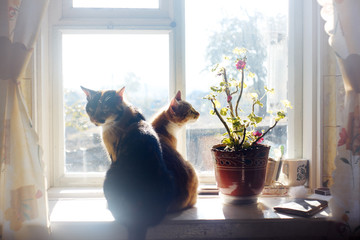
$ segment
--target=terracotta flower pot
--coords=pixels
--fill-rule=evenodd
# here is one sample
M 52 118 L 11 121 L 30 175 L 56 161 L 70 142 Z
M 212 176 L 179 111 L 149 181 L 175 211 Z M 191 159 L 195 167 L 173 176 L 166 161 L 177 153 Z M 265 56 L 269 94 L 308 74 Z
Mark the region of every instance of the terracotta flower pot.
M 259 144 L 253 147 L 234 152 L 224 151 L 224 145 L 215 145 L 211 150 L 214 161 L 215 169 L 215 176 L 220 193 L 225 203 L 242 204 L 256 202 L 258 196 L 262 191 L 264 189 L 266 169 L 270 147 L 269 146 Z

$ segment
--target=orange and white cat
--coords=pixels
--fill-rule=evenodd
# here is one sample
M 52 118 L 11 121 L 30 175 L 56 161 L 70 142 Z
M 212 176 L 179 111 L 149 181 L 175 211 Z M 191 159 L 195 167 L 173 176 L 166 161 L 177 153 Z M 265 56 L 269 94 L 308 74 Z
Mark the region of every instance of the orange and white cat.
M 190 162 L 186 161 L 182 155 L 177 150 L 177 140 L 176 136 L 178 131 L 187 123 L 195 121 L 199 118 L 199 113 L 193 108 L 191 104 L 181 99 L 181 93 L 179 90 L 175 96 L 171 101 L 169 106 L 153 118 L 152 125 L 159 137 L 163 153 L 163 158 L 166 165 L 169 170 L 173 175 L 175 184 L 174 197 L 169 208 L 169 212 L 179 211 L 194 206 L 197 200 L 198 178 L 194 168 Z

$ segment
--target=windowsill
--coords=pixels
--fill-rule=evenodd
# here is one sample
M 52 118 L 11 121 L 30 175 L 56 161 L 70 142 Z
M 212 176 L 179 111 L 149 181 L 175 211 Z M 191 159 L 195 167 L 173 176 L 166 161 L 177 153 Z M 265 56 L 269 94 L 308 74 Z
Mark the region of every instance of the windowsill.
M 327 208 L 311 218 L 304 218 L 281 214 L 274 212 L 273 207 L 290 199 L 279 197 L 260 197 L 257 204 L 236 206 L 222 204 L 221 199 L 217 196 L 199 196 L 198 202 L 195 207 L 178 213 L 168 215 L 160 225 L 149 229 L 147 239 L 214 239 L 219 238 L 226 239 L 251 238 L 267 238 L 285 239 L 296 236 L 300 239 L 321 239 L 329 236 L 333 236 L 334 224 L 330 219 L 330 210 Z M 51 200 L 49 202 L 51 217 L 52 234 L 54 240 L 67 239 L 84 239 L 88 240 L 95 239 L 109 240 L 118 239 L 126 239 L 126 234 L 123 228 L 115 222 L 111 214 L 106 208 L 106 200 L 102 198 L 64 198 Z M 310 198 L 329 200 L 331 198 L 318 195 L 311 195 Z

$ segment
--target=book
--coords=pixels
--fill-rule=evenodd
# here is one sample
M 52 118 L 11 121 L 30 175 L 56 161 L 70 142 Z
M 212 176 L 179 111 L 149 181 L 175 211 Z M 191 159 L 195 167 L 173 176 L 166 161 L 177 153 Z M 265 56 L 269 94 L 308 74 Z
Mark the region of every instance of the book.
M 284 203 L 274 207 L 274 210 L 280 213 L 284 213 L 289 214 L 305 217 L 310 217 L 321 211 L 327 207 L 328 206 L 328 202 L 324 200 L 313 199 L 301 198 L 297 198 L 289 202 L 285 203 Z

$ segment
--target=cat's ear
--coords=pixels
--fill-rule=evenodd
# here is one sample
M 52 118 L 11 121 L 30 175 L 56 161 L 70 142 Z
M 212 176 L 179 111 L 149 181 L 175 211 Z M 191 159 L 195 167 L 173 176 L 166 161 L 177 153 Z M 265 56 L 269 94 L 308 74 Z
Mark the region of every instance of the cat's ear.
M 181 101 L 182 100 L 181 97 L 181 91 L 179 90 L 176 95 L 175 98 L 177 101 Z
M 176 110 L 179 104 L 178 99 L 177 101 L 176 97 L 175 97 L 171 100 L 169 108 L 170 113 L 175 114 L 175 110 Z
M 82 86 L 80 86 L 82 90 L 83 90 L 86 95 L 88 101 L 92 99 L 91 98 L 95 95 L 96 91 L 88 89 Z
M 124 95 L 125 87 L 121 88 L 121 89 L 116 91 L 116 93 L 121 99 L 122 101 L 124 97 Z

